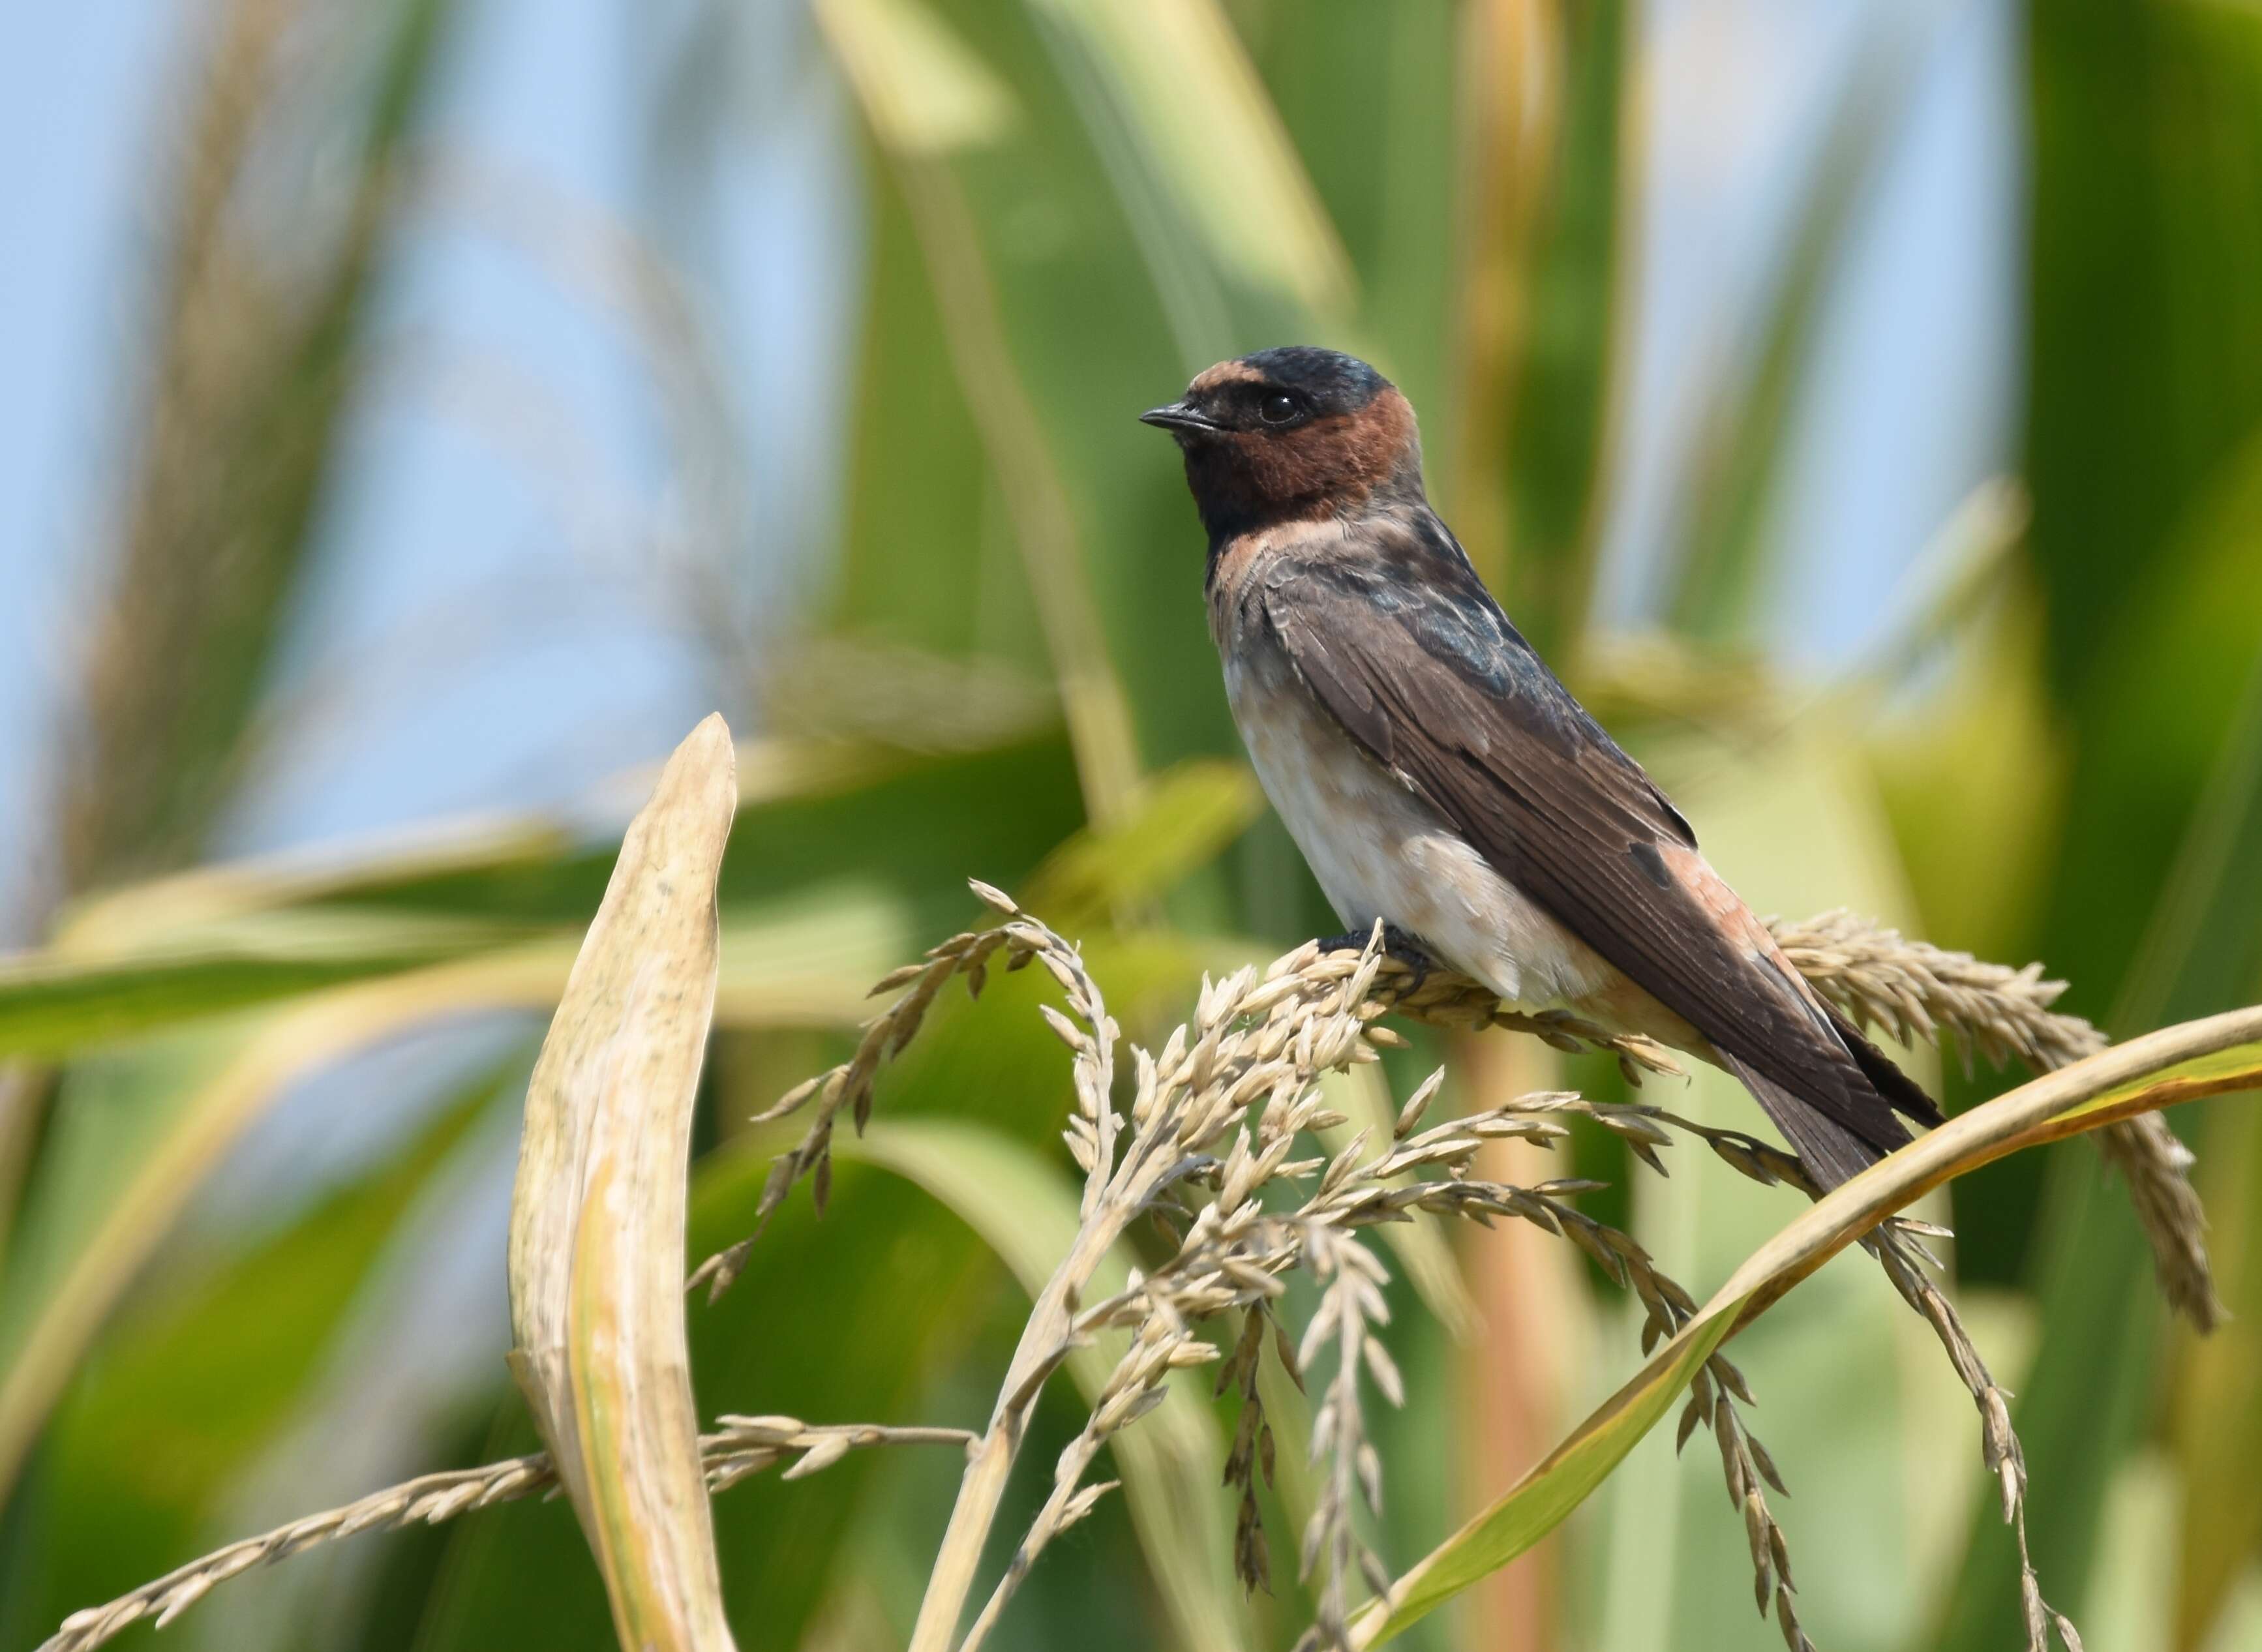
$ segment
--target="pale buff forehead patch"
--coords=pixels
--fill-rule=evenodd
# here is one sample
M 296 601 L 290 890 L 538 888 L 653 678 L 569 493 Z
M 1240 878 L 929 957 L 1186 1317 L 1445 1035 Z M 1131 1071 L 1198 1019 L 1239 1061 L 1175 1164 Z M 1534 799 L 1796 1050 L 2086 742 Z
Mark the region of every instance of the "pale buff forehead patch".
M 1238 359 L 1228 359 L 1206 370 L 1192 380 L 1189 387 L 1189 394 L 1208 392 L 1228 384 L 1263 382 L 1263 375 L 1258 370 Z

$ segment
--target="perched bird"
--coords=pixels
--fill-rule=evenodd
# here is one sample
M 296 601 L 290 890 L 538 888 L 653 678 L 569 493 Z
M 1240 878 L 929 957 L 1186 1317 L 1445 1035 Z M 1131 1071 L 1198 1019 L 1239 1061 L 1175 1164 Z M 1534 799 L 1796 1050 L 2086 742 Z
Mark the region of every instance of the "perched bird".
M 1381 920 L 1402 939 L 1527 1010 L 1560 1006 L 1614 1029 L 1646 1035 L 1723 1067 L 1742 1081 L 1823 1186 L 1835 1186 L 1911 1138 L 1897 1113 L 1929 1126 L 1941 1118 L 1933 1101 L 1797 973 L 1759 920 L 1704 858 L 1686 819 L 1580 704 L 1509 622 L 1425 496 L 1416 420 L 1404 395 L 1365 363 L 1328 350 L 1292 346 L 1221 363 L 1196 377 L 1182 399 L 1140 415 L 1174 435 L 1208 540 L 1206 593 L 1232 712 L 1264 789 L 1342 920 L 1357 933 Z

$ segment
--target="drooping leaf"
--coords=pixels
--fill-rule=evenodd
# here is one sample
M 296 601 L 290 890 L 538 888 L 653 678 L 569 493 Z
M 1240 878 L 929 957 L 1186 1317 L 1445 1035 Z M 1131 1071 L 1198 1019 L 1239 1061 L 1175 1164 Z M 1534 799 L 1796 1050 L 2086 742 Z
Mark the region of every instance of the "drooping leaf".
M 68 1080 L 47 1154 L 20 1222 L 0 1302 L 0 1478 L 4 1484 L 92 1335 L 226 1150 L 294 1083 L 375 1041 L 411 1028 L 493 1011 L 546 1011 L 557 1002 L 573 959 L 573 944 L 562 937 L 334 989 L 270 1011 L 209 1021 L 87 1062 Z M 836 889 L 820 909 L 789 903 L 776 928 L 738 913 L 724 936 L 717 1015 L 728 1026 L 852 1025 L 868 1011 L 864 989 L 933 926 L 898 909 L 882 889 Z
M 1396 1582 L 1388 1600 L 1360 1621 L 1359 1644 L 1380 1644 L 1526 1550 L 1588 1497 L 1671 1407 L 1706 1356 L 1879 1221 L 1932 1188 L 1996 1158 L 2181 1100 L 2262 1087 L 2262 1008 L 2226 1014 L 2150 1035 L 2042 1077 L 1947 1122 L 1819 1200 L 1744 1262 L 1690 1322 L 1517 1485 Z
M 1761 1402 L 1750 1424 L 1784 1469 L 1792 1497 L 1783 1511 L 1799 1582 L 1799 1615 L 1818 1644 L 1859 1652 L 1898 1648 L 1923 1624 L 1922 1605 L 1906 1588 L 1922 1501 L 1913 1489 L 1912 1435 L 1939 1412 L 1925 1402 L 1937 1395 L 1960 1429 L 1969 1404 L 1924 1328 L 1866 1258 L 1849 1258 L 1804 1287 L 1797 1311 L 1755 1326 L 1735 1356 Z M 1911 903 L 1867 768 L 1845 723 L 1818 709 L 1769 741 L 1652 739 L 1640 754 L 1694 824 L 1707 856 L 1756 911 L 1818 912 L 1841 905 L 1892 924 L 1906 922 Z M 1595 1625 L 1598 1648 L 1622 1652 L 1670 1634 L 1675 1624 L 1733 1622 L 1752 1609 L 1747 1534 L 1722 1497 L 1718 1454 L 1696 1440 L 1676 1455 L 1656 1438 L 1619 1472 L 1567 1549 L 1600 1551 L 1574 1612 Z M 1668 1151 L 1665 1179 L 1627 1164 L 1633 1232 L 1673 1276 L 1695 1288 L 1722 1279 L 1797 1208 L 1792 1195 L 1763 1194 L 1710 1153 Z M 1653 1080 L 1643 1095 L 1716 1126 L 1769 1131 L 1745 1088 L 1709 1064 L 1689 1062 L 1687 1080 Z M 1920 1086 L 1936 1086 L 1931 1050 L 1891 1052 Z M 1624 1319 L 1611 1316 L 1594 1357 L 1608 1357 L 1631 1333 Z M 1567 1418 L 1495 1475 L 1520 1473 Z M 1977 1481 L 1977 1453 L 1957 1453 L 1958 1485 Z M 1640 1591 L 1623 1586 L 1638 1571 L 1650 1580 Z
M 2247 996 L 2262 965 L 2262 935 L 2243 918 L 2262 884 L 2262 618 L 2251 545 L 2262 524 L 2262 447 L 2250 444 L 2194 519 L 2165 578 L 2130 607 L 2108 646 L 2129 666 L 2086 723 L 2069 802 L 2070 820 L 2049 926 L 2077 994 L 2086 978 L 2120 981 L 2107 1026 L 2116 1033 L 2221 1009 Z M 2116 1181 L 2078 1156 L 2061 1156 L 2048 1169 L 2030 1268 L 2042 1298 L 2043 1341 L 2013 1417 L 2026 1442 L 2030 1474 L 2055 1489 L 2037 1507 L 2029 1536 L 2035 1562 L 2075 1588 L 2088 1575 L 2113 1475 L 2152 1410 L 2165 1320 L 2141 1237 Z M 2018 1557 L 1999 1533 L 1980 1527 L 1950 1602 L 1942 1645 L 1963 1652 L 1990 1646 L 2019 1620 Z
M 346 912 L 276 913 L 235 921 L 227 938 L 92 961 L 50 953 L 0 962 L 0 1054 L 54 1057 L 94 1044 L 127 1040 L 163 1027 L 290 998 L 304 997 L 345 983 L 431 965 L 515 938 L 511 931 L 491 924 Z

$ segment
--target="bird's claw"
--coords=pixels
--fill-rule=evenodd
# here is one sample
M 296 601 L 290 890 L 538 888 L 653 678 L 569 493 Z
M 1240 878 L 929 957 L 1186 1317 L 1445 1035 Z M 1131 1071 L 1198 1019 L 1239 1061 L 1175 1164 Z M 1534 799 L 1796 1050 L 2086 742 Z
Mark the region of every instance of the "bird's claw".
M 1394 924 L 1385 923 L 1382 933 L 1381 953 L 1397 961 L 1411 972 L 1411 978 L 1403 990 L 1408 993 L 1418 989 L 1432 973 L 1444 967 L 1416 937 Z M 1372 930 L 1347 931 L 1320 940 L 1317 944 L 1322 954 L 1336 951 L 1364 952 L 1372 937 Z
M 1444 967 L 1416 938 L 1395 926 L 1385 924 L 1383 943 L 1385 952 L 1408 968 L 1412 977 L 1403 991 L 1409 993 L 1418 990 L 1433 972 Z

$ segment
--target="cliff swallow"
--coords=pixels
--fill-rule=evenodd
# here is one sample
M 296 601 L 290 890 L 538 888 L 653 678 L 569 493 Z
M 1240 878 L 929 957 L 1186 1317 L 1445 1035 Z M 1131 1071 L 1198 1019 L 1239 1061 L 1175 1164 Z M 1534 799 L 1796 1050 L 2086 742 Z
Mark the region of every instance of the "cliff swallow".
M 1380 920 L 1523 1010 L 1560 1006 L 1617 1030 L 1643 1034 L 1723 1067 L 1747 1087 L 1823 1187 L 1835 1186 L 1911 1138 L 1898 1114 L 1930 1126 L 1941 1119 L 1933 1101 L 1800 977 L 1748 907 L 1708 864 L 1686 819 L 1575 699 L 1509 622 L 1425 496 L 1416 417 L 1405 396 L 1366 364 L 1329 350 L 1270 349 L 1207 369 L 1178 401 L 1140 415 L 1174 435 L 1208 540 L 1206 593 L 1232 712 L 1263 785 L 1342 920 L 1359 933 Z

